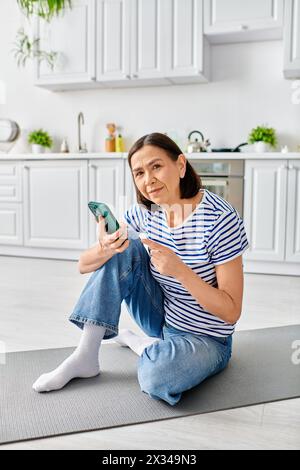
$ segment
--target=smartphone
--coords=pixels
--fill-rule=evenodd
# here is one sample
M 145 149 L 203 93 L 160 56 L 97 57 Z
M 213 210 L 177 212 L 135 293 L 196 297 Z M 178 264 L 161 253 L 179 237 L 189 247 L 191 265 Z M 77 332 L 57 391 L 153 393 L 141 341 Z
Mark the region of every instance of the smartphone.
M 117 220 L 114 216 L 109 208 L 105 203 L 90 201 L 88 204 L 88 206 L 91 211 L 95 217 L 97 222 L 98 222 L 98 218 L 100 214 L 105 220 L 105 226 L 107 233 L 111 234 L 118 230 L 120 226 Z
M 91 211 L 95 217 L 95 218 L 98 223 L 98 218 L 100 214 L 105 220 L 105 227 L 107 234 L 111 234 L 117 231 L 120 227 L 120 226 L 117 220 L 114 216 L 109 207 L 104 203 L 92 201 L 88 202 L 88 206 Z M 123 245 L 123 243 L 128 239 L 124 240 L 124 241 L 121 246 Z M 119 237 L 115 240 L 117 240 L 121 237 Z

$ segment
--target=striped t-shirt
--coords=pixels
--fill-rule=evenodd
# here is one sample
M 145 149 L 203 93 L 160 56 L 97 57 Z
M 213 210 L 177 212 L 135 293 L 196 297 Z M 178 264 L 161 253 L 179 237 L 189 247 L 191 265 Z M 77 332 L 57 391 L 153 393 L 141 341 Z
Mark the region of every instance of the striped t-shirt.
M 239 256 L 249 247 L 243 222 L 238 213 L 226 200 L 206 189 L 200 189 L 203 193 L 202 200 L 180 226 L 168 227 L 165 210 L 161 207 L 156 205 L 154 212 L 140 204 L 134 204 L 124 213 L 124 220 L 137 232 L 143 232 L 150 239 L 170 248 L 199 276 L 211 286 L 218 288 L 215 267 Z M 160 285 L 164 293 L 165 322 L 178 329 L 195 334 L 205 334 L 218 337 L 225 337 L 231 335 L 234 331 L 235 325 L 229 324 L 213 314 L 205 310 L 185 288 L 174 277 L 160 274 L 149 259 L 151 273 Z

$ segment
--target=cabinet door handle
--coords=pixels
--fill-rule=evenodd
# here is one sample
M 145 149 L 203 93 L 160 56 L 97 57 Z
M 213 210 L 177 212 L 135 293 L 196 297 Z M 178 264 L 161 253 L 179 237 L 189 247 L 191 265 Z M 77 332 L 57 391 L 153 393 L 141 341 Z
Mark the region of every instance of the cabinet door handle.
M 136 79 L 137 77 L 138 79 L 138 75 L 137 74 L 133 74 L 132 77 Z
M 29 168 L 29 166 L 27 165 L 23 165 L 23 169 L 24 169 L 28 170 Z
M 129 79 L 131 79 L 131 76 L 128 74 L 124 74 L 124 78 Z
M 90 163 L 88 166 L 90 167 L 88 168 L 91 168 L 96 169 L 97 167 L 97 166 Z
M 242 25 L 241 24 L 239 28 L 241 29 L 239 30 L 245 31 L 249 29 L 248 25 L 243 24 Z

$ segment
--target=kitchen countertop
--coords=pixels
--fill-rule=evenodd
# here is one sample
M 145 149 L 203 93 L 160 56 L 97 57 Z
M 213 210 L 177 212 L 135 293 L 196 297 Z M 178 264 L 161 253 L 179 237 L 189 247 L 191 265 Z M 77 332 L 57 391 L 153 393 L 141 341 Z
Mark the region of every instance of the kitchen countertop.
M 69 160 L 71 159 L 76 160 L 99 159 L 127 159 L 127 153 L 107 153 L 103 152 L 93 153 L 70 153 L 69 154 L 57 153 L 29 154 L 10 154 L 0 153 L 0 161 L 31 160 Z M 197 160 L 201 159 L 206 160 L 252 160 L 256 159 L 261 160 L 273 160 L 300 159 L 300 152 L 290 153 L 271 152 L 265 153 L 254 153 L 242 152 L 236 153 L 209 152 L 205 153 L 196 153 L 190 154 L 184 153 L 189 160 Z

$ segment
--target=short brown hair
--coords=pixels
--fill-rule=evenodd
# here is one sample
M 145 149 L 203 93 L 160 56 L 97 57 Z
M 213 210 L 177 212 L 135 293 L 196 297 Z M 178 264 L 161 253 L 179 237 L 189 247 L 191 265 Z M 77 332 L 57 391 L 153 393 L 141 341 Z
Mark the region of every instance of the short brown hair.
M 152 133 L 143 136 L 136 141 L 130 149 L 128 153 L 128 163 L 132 173 L 131 159 L 133 155 L 144 146 L 149 145 L 157 147 L 165 150 L 170 159 L 174 161 L 178 160 L 179 155 L 183 153 L 176 143 L 166 135 L 161 133 Z M 201 179 L 187 159 L 186 168 L 186 172 L 184 177 L 180 179 L 180 195 L 181 199 L 187 199 L 192 198 L 197 195 L 197 194 L 202 187 Z M 137 202 L 144 205 L 151 210 L 153 202 L 145 198 L 138 189 L 133 178 L 135 188 L 136 192 Z

